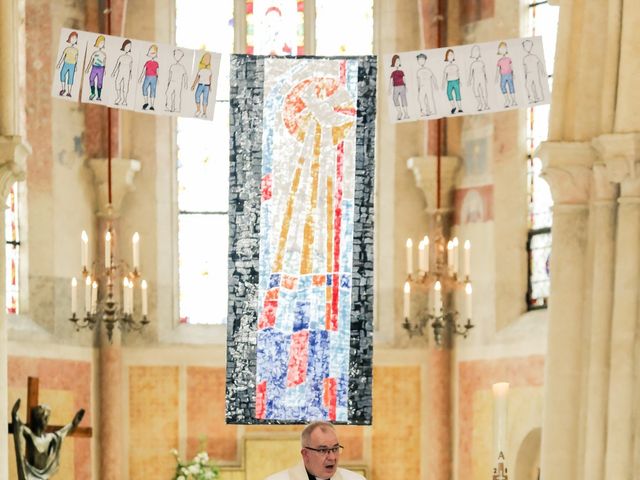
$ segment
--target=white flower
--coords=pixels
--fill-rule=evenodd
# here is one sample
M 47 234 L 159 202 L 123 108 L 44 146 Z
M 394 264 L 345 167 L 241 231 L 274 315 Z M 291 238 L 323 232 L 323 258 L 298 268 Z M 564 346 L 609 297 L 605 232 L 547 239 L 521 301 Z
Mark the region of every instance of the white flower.
M 178 476 L 176 480 L 186 480 L 186 477 L 182 475 Z
M 195 474 L 200 473 L 200 465 L 196 463 L 197 464 L 193 464 L 188 467 L 189 472 Z

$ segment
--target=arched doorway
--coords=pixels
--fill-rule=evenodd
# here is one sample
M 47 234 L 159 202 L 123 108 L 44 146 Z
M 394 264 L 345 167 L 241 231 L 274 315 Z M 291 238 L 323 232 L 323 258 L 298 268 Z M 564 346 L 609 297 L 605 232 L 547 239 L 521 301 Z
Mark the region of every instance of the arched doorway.
M 526 435 L 521 443 L 517 453 L 515 468 L 515 480 L 539 480 L 540 457 L 541 435 L 541 428 L 535 428 Z

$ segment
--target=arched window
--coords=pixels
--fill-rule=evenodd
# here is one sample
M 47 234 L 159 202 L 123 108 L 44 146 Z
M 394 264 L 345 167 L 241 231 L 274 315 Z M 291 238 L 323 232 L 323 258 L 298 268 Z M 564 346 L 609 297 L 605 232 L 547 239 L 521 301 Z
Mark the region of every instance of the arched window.
M 220 324 L 226 322 L 227 308 L 228 196 L 229 144 L 229 59 L 223 56 L 213 122 L 179 117 L 177 124 L 178 239 L 179 299 L 180 322 L 192 324 Z M 373 53 L 373 0 L 360 0 L 353 2 L 333 0 L 249 0 L 242 2 L 231 0 L 176 0 L 176 45 L 190 48 L 200 48 L 223 53 L 240 52 L 271 55 L 356 55 Z
M 546 140 L 548 135 L 550 106 L 546 104 L 527 110 L 527 126 L 526 136 L 527 140 L 528 184 L 528 214 L 529 226 L 527 246 L 528 254 L 528 277 L 527 306 L 529 310 L 547 307 L 550 284 L 550 274 L 549 270 L 551 247 L 552 207 L 553 203 L 549 186 L 540 176 L 542 167 L 541 160 L 533 154 L 540 143 Z M 549 5 L 547 1 L 531 1 L 528 8 L 528 32 L 530 36 L 538 35 L 542 37 L 545 52 L 546 68 L 549 75 L 549 85 L 551 90 L 558 21 L 559 7 Z

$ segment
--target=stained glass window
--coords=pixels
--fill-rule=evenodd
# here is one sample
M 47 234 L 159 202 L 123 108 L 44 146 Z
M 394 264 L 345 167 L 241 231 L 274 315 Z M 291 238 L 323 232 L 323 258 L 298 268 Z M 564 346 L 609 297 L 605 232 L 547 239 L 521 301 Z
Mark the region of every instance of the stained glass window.
M 19 313 L 19 282 L 20 250 L 19 222 L 18 199 L 18 183 L 14 183 L 11 187 L 5 203 L 5 230 L 6 290 L 5 298 L 6 304 L 6 310 L 8 314 L 15 314 Z
M 527 110 L 527 128 L 528 200 L 529 233 L 528 238 L 528 269 L 529 273 L 527 299 L 529 309 L 543 308 L 547 306 L 550 284 L 549 258 L 551 253 L 552 197 L 548 184 L 540 176 L 542 167 L 540 159 L 535 156 L 535 149 L 548 137 L 550 105 L 543 105 Z M 551 6 L 545 1 L 531 1 L 528 10 L 528 19 L 529 35 L 541 35 L 545 52 L 546 67 L 549 74 L 549 87 L 551 91 L 551 80 L 554 64 L 559 7 Z
M 177 172 L 179 217 L 178 224 L 179 315 L 181 323 L 200 324 L 220 324 L 226 322 L 227 306 L 228 189 L 228 164 L 229 54 L 233 49 L 234 33 L 233 0 L 177 0 L 176 5 L 176 44 L 190 48 L 204 48 L 224 54 L 222 60 L 213 122 L 187 118 L 177 118 Z
M 304 0 L 246 0 L 247 40 L 247 53 L 261 55 L 304 55 Z
M 316 0 L 315 4 L 316 16 L 315 28 L 316 32 L 316 55 L 364 55 L 371 54 L 373 49 L 373 0 L 346 1 L 342 0 Z

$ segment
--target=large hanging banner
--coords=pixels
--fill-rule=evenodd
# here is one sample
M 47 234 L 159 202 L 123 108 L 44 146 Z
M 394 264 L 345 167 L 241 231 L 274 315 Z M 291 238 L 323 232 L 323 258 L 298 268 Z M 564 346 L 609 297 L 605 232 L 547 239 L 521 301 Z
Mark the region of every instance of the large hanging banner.
M 390 120 L 394 123 L 419 120 L 427 120 L 453 116 L 499 112 L 516 108 L 530 107 L 550 103 L 550 95 L 541 37 L 531 37 L 418 51 L 396 53 L 384 55 L 384 67 L 387 84 L 386 95 L 388 100 Z
M 218 76 L 221 54 L 205 51 L 199 51 L 158 43 L 68 29 L 61 30 L 52 91 L 54 97 L 70 101 L 89 103 L 153 114 L 213 119 Z
M 372 415 L 373 233 L 374 146 L 376 101 L 376 57 L 306 58 L 276 58 L 234 55 L 231 62 L 231 111 L 229 299 L 227 354 L 226 417 L 227 423 L 303 423 L 316 418 L 346 424 L 370 424 Z

